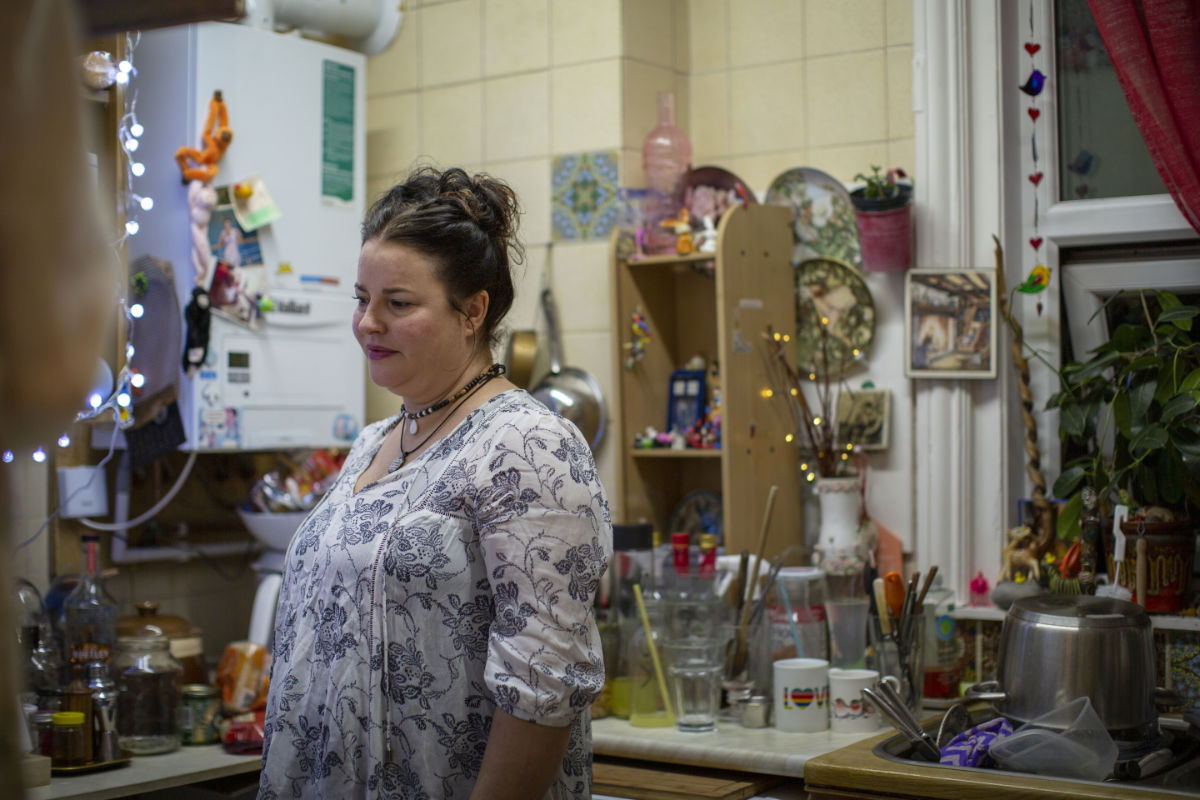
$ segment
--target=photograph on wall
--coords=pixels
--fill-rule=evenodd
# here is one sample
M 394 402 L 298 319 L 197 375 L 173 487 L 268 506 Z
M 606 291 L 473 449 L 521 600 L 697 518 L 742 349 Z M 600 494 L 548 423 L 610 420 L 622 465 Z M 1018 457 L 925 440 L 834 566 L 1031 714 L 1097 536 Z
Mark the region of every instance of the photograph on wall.
M 994 277 L 991 270 L 973 269 L 914 269 L 907 272 L 905 288 L 905 333 L 907 346 L 906 375 L 911 378 L 994 378 L 996 374 L 995 356 L 996 340 L 996 301 Z
M 229 320 L 253 328 L 258 325 L 257 298 L 265 289 L 266 279 L 258 233 L 241 227 L 230 203 L 229 186 L 217 187 L 218 205 L 213 209 L 208 226 L 208 241 L 213 264 L 211 284 L 209 290 L 213 312 Z
M 852 443 L 857 450 L 882 450 L 887 448 L 889 443 L 890 391 L 886 389 L 865 388 L 860 390 L 842 389 L 838 395 L 836 413 L 836 439 L 839 450 Z

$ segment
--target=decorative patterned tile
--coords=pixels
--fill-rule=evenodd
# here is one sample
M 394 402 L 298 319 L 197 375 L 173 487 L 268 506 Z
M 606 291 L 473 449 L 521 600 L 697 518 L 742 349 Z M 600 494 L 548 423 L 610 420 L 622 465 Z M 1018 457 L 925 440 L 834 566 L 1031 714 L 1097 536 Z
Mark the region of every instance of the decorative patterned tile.
M 606 239 L 618 220 L 618 151 L 604 151 L 561 156 L 554 159 L 552 165 L 552 211 L 553 239 L 557 241 L 574 240 Z

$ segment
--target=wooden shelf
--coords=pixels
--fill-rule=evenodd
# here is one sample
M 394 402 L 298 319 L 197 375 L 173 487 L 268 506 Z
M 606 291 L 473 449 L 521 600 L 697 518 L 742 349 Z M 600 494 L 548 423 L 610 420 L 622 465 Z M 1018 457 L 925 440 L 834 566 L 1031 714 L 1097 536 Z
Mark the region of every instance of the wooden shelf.
M 699 458 L 711 458 L 720 459 L 722 455 L 721 449 L 706 449 L 694 448 L 679 450 L 667 448 L 649 449 L 631 448 L 628 455 L 635 459 L 676 459 Z
M 798 450 L 783 441 L 793 424 L 786 405 L 764 397 L 762 389 L 771 383 L 759 337 L 768 325 L 787 330 L 794 326 L 795 292 L 789 210 L 778 206 L 755 205 L 731 209 L 719 222 L 716 252 L 628 259 L 617 256 L 615 236 L 610 249 L 614 287 L 613 345 L 616 363 L 625 365 L 631 316 L 641 312 L 651 333 L 642 358 L 618 372 L 612 432 L 620 442 L 616 488 L 610 494 L 616 522 L 648 522 L 665 535 L 675 509 L 690 492 L 706 489 L 722 497 L 722 530 L 726 552 L 757 549 L 761 522 L 772 483 L 779 488 L 765 553 L 769 557 L 803 541 Z M 666 430 L 670 374 L 698 355 L 709 368 L 718 364 L 722 417 L 721 450 L 633 448 L 634 436 L 649 427 Z

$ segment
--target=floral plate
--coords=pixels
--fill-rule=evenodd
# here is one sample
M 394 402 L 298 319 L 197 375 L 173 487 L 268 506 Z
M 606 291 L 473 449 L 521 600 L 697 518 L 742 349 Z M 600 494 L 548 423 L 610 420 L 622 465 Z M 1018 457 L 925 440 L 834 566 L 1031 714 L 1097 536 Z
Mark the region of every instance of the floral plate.
M 837 378 L 865 365 L 875 326 L 875 310 L 869 289 L 858 271 L 846 263 L 829 257 L 817 257 L 801 261 L 796 270 L 796 345 L 797 365 L 801 371 Z
M 711 217 L 714 227 L 725 211 L 734 206 L 744 204 L 757 204 L 757 200 L 751 190 L 737 175 L 722 168 L 713 166 L 703 166 L 689 170 L 684 179 L 685 185 L 684 201 L 692 218 L 693 229 L 701 227 L 705 217 Z
M 861 268 L 861 254 L 854 213 L 848 190 L 835 178 L 820 170 L 809 167 L 795 167 L 784 172 L 773 180 L 765 195 L 764 203 L 789 207 L 792 211 L 793 253 L 791 263 L 796 266 L 806 259 L 825 256 L 845 262 L 856 268 Z

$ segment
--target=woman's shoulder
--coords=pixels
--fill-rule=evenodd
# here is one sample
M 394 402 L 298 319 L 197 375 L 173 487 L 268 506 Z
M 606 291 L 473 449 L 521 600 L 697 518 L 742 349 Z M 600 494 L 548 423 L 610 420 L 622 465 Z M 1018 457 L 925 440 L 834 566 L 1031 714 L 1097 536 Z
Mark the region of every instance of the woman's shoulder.
M 500 425 L 524 432 L 540 431 L 553 435 L 557 434 L 564 435 L 583 441 L 582 436 L 575 425 L 565 418 L 549 409 L 526 391 L 520 388 L 507 390 L 488 401 L 495 406 L 490 416 L 493 421 L 493 426 Z

